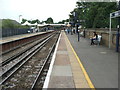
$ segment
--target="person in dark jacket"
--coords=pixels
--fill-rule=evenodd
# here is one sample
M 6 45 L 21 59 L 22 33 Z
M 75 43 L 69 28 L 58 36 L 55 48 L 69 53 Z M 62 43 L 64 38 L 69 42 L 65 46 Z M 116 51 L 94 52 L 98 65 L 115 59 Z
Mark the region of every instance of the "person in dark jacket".
M 96 32 L 93 32 L 93 37 L 91 39 L 91 45 L 94 45 L 94 40 L 97 40 L 98 38 L 98 36 Z

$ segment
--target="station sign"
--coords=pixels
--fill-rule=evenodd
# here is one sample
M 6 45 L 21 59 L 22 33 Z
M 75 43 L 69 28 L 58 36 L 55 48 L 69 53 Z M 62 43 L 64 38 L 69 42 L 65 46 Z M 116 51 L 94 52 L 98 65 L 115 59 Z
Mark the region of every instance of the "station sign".
M 120 17 L 120 10 L 112 13 L 110 13 L 111 18 Z

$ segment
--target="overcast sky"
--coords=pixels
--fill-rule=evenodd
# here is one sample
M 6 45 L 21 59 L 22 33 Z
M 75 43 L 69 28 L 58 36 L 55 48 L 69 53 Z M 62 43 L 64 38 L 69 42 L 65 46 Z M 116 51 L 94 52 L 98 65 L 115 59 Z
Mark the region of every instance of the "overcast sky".
M 7 18 L 19 21 L 19 15 L 22 15 L 21 19 L 22 18 L 24 18 L 29 20 L 38 19 L 41 21 L 47 20 L 47 18 L 52 17 L 54 21 L 55 22 L 62 21 L 60 20 L 68 19 L 69 17 L 70 12 L 76 7 L 76 2 L 79 0 L 0 0 L 0 19 L 5 19 Z

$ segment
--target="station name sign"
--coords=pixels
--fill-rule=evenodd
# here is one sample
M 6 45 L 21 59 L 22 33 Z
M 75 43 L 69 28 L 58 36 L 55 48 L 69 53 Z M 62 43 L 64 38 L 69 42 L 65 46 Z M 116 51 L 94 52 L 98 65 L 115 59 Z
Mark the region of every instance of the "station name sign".
M 120 17 L 120 10 L 112 13 L 110 13 L 111 18 Z

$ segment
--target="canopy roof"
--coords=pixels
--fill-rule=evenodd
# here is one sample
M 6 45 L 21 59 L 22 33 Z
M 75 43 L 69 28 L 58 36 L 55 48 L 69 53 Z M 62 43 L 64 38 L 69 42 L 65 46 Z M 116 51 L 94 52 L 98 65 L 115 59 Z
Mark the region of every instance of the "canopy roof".
M 21 25 L 24 25 L 33 26 L 37 25 L 37 22 L 33 24 L 32 24 L 27 21 Z
M 39 27 L 50 26 L 65 26 L 65 24 L 38 24 Z
M 38 27 L 51 26 L 67 26 L 64 24 L 44 24 L 46 23 L 42 24 L 37 24 L 37 22 L 33 24 L 32 24 L 27 21 L 23 24 L 22 25 L 35 26 L 37 25 Z

